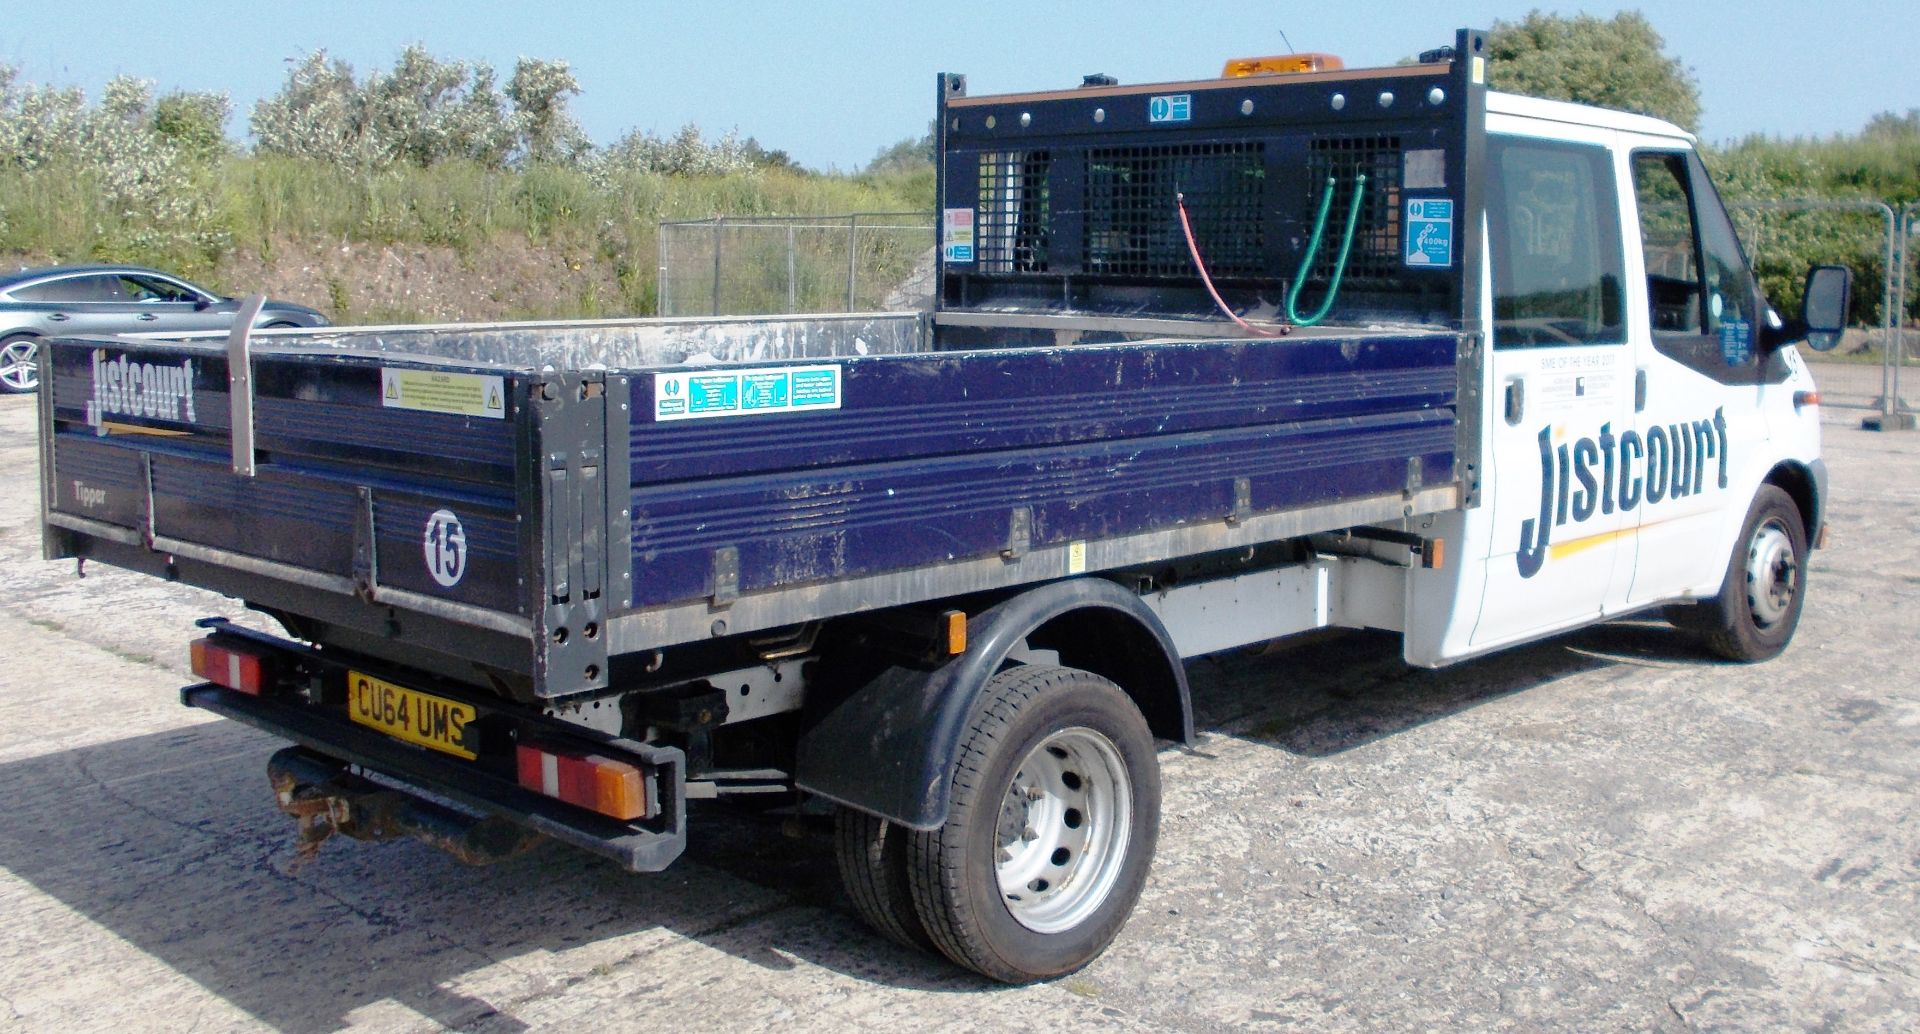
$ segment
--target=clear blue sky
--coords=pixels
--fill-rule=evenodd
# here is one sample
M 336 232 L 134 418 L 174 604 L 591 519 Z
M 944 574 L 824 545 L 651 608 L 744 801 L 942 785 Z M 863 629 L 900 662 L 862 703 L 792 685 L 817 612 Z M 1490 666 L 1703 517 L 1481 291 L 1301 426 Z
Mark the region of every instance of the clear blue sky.
M 288 59 L 322 46 L 361 70 L 388 66 L 406 43 L 420 42 L 442 59 L 490 60 L 504 76 L 519 55 L 568 60 L 585 89 L 573 109 L 595 142 L 607 143 L 632 126 L 668 133 L 691 121 L 713 134 L 733 128 L 814 167 L 856 168 L 893 141 L 923 132 L 930 117 L 936 71 L 965 72 L 975 94 L 1074 84 L 1084 72 L 1108 72 L 1126 83 L 1213 76 L 1226 57 L 1285 52 L 1283 29 L 1295 49 L 1337 52 L 1352 66 L 1384 64 L 1451 40 L 1454 28 L 1522 17 L 1533 3 L 1298 3 L 1116 0 L 1110 3 L 982 0 L 966 3 L 741 2 L 427 2 L 423 0 L 245 3 L 200 0 L 131 4 L 14 0 L 0 17 L 0 63 L 14 64 L 29 81 L 80 85 L 95 99 L 107 78 L 124 73 L 155 81 L 160 89 L 224 90 L 236 105 L 230 134 L 244 135 L 248 109 L 283 82 Z M 1759 132 L 1793 136 L 1857 130 L 1874 112 L 1920 108 L 1920 13 L 1912 0 L 1691 0 L 1654 5 L 1538 4 L 1544 11 L 1609 15 L 1622 7 L 1640 7 L 1700 81 L 1704 135 L 1715 142 Z

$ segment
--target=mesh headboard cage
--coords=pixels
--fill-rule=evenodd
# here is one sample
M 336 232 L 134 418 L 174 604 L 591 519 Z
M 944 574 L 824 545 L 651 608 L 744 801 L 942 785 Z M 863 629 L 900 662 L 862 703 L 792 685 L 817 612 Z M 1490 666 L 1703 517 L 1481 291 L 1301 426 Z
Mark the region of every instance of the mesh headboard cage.
M 1191 315 L 1213 311 L 1178 220 L 1176 198 L 1182 199 L 1205 267 L 1234 308 L 1276 310 L 1300 269 L 1329 177 L 1335 184 L 1322 244 L 1308 265 L 1306 291 L 1316 302 L 1332 277 L 1358 174 L 1367 177 L 1334 315 L 1452 323 L 1459 315 L 1460 259 L 1415 267 L 1405 260 L 1408 201 L 1451 200 L 1457 225 L 1465 225 L 1466 177 L 1482 95 L 1456 62 L 1438 62 L 1401 68 L 972 98 L 943 92 L 940 130 L 943 249 L 941 307 Z

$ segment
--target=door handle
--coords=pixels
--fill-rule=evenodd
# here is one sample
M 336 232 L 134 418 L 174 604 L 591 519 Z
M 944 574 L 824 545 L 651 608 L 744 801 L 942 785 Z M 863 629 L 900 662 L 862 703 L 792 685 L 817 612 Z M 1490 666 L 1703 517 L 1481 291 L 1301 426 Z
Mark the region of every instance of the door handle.
M 50 315 L 48 319 L 53 322 L 65 322 L 71 318 L 66 314 L 57 312 Z
M 1524 414 L 1524 379 L 1514 379 L 1508 381 L 1505 388 L 1504 417 L 1507 424 L 1515 427 L 1522 421 Z
M 157 320 L 157 316 L 152 313 L 141 313 L 138 318 L 142 321 L 152 321 Z
M 1635 405 L 1635 412 L 1645 411 L 1647 399 L 1647 372 L 1644 367 L 1636 369 L 1634 393 Z

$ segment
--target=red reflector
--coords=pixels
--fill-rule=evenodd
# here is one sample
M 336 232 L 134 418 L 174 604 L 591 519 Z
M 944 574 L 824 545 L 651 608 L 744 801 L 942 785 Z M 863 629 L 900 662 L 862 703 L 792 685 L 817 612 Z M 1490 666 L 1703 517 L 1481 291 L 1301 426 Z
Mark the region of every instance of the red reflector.
M 642 818 L 647 814 L 646 785 L 643 772 L 638 766 L 580 749 L 537 742 L 523 742 L 516 747 L 516 764 L 519 782 L 524 788 L 624 821 Z
M 227 688 L 257 696 L 262 692 L 268 680 L 269 662 L 267 654 L 238 646 L 217 642 L 210 637 L 194 641 L 190 644 L 191 669 L 197 676 Z

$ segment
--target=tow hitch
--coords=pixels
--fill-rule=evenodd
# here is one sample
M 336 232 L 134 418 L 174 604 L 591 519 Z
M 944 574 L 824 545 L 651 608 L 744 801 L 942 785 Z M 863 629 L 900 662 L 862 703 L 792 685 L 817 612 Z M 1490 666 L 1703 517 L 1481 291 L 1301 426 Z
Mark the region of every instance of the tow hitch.
M 297 820 L 299 833 L 298 856 L 302 862 L 314 857 L 322 843 L 336 833 L 371 843 L 407 837 L 432 845 L 471 865 L 488 865 L 524 853 L 548 838 L 503 818 L 472 816 L 359 776 L 343 764 L 295 746 L 279 751 L 269 759 L 268 774 L 279 808 Z

